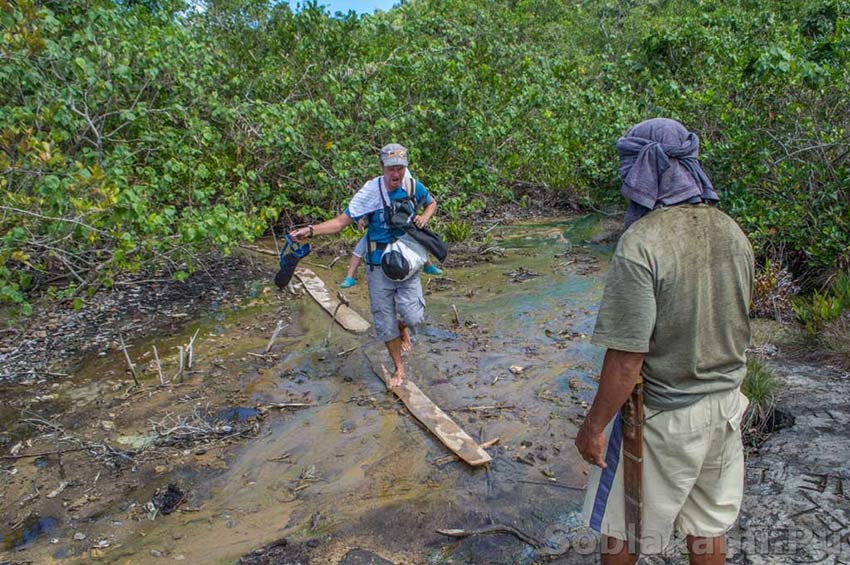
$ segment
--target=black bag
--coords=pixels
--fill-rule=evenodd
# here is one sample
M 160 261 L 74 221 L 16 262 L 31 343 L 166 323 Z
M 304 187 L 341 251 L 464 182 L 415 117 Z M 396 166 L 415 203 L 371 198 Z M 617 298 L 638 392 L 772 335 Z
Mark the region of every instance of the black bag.
M 285 237 L 285 243 L 280 252 L 279 265 L 280 269 L 274 278 L 274 283 L 278 288 L 283 289 L 289 284 L 299 261 L 309 253 L 311 249 L 309 244 L 301 245 L 293 242 L 288 233 Z
M 439 236 L 428 228 L 418 228 L 412 222 L 404 231 L 419 243 L 433 256 L 438 259 L 441 263 L 445 261 L 448 253 L 448 248 L 446 243 L 442 241 Z
M 448 248 L 437 234 L 427 228 L 418 228 L 413 221 L 416 214 L 416 207 L 414 193 L 415 188 L 412 177 L 405 188 L 407 193 L 407 200 L 392 200 L 388 203 L 384 200 L 382 192 L 381 197 L 385 210 L 385 214 L 389 227 L 399 228 L 419 243 L 432 255 L 442 263 L 447 258 Z

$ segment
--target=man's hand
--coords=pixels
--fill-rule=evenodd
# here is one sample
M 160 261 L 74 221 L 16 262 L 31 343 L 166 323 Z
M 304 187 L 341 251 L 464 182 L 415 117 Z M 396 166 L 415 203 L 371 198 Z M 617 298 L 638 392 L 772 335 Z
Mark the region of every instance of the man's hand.
M 585 461 L 603 468 L 607 467 L 604 460 L 606 450 L 604 428 L 614 417 L 628 399 L 635 384 L 639 379 L 645 353 L 639 353 L 608 349 L 604 358 L 599 387 L 584 423 L 580 429 L 575 441 L 575 445 Z
M 312 237 L 314 228 L 311 226 L 307 226 L 305 227 L 299 228 L 292 231 L 289 234 L 292 240 L 299 242 L 303 239 L 307 237 Z
M 436 211 L 437 205 L 436 200 L 432 200 L 424 209 L 421 214 L 414 217 L 413 221 L 417 228 L 423 229 L 433 215 Z
M 580 429 L 575 441 L 576 446 L 583 459 L 590 464 L 598 466 L 602 468 L 606 468 L 605 458 L 606 444 L 604 431 L 591 431 L 591 427 L 585 422 Z

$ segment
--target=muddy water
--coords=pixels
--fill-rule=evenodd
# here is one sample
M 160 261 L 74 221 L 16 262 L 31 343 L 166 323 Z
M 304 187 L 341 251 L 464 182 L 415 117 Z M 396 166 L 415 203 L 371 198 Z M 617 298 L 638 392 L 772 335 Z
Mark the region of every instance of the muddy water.
M 610 249 L 584 244 L 598 226 L 594 218 L 499 228 L 495 243 L 506 250 L 505 256 L 468 268 L 448 270 L 446 281 L 424 277 L 428 317 L 406 359 L 409 377 L 476 440 L 500 439 L 488 468 L 472 469 L 446 456 L 449 452 L 414 420 L 376 378 L 374 368 L 390 361 L 384 349 L 371 335 L 354 336 L 335 326 L 326 348 L 330 317 L 309 298 L 282 295 L 230 314 L 212 313 L 200 321 L 205 336 L 221 336 L 215 356 L 223 370 L 218 377 L 242 394 L 244 405 L 222 415 L 231 420 L 252 417 L 254 405 L 306 399 L 312 407 L 271 412 L 262 423 L 260 435 L 231 449 L 221 470 L 194 471 L 191 464 L 156 478 L 158 485 L 176 481 L 189 493 L 191 511 L 140 521 L 127 520 L 121 504 L 91 521 L 114 540 L 104 560 L 132 563 L 177 559 L 192 563 L 230 563 L 254 549 L 284 537 L 292 543 L 308 542 L 313 561 L 334 563 L 351 548 L 363 548 L 394 562 L 531 562 L 543 555 L 510 535 L 489 535 L 456 540 L 436 534 L 435 529 L 478 529 L 494 523 L 514 526 L 556 551 L 563 532 L 577 525 L 586 469 L 572 446 L 578 419 L 590 399 L 602 353 L 588 343 Z M 268 315 L 280 306 L 276 301 L 298 301 L 296 322 L 284 329 L 269 361 L 246 356 L 246 351 L 262 352 L 267 338 L 238 333 L 261 313 Z M 354 308 L 370 320 L 363 270 L 356 286 L 346 292 Z M 328 271 L 311 255 L 315 270 L 332 288 L 344 277 L 344 260 Z M 27 558 L 46 561 L 60 557 L 45 539 L 32 542 Z M 183 335 L 170 337 L 174 343 L 187 341 Z

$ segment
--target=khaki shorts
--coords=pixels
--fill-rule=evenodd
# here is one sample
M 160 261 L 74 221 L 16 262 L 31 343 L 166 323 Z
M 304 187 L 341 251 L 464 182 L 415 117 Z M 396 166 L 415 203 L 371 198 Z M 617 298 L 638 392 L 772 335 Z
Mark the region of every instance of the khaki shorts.
M 661 411 L 645 407 L 644 416 L 643 510 L 641 545 L 642 553 L 660 553 L 669 542 L 674 529 L 679 533 L 701 537 L 714 537 L 724 534 L 736 521 L 743 497 L 744 463 L 740 424 L 749 402 L 745 396 L 737 389 L 707 395 L 694 404 L 680 409 Z M 583 512 L 585 523 L 597 532 L 621 540 L 627 539 L 626 533 L 623 483 L 621 423 L 619 413 L 606 430 L 608 450 L 606 454 L 607 469 L 592 466 Z
M 399 320 L 410 328 L 411 333 L 415 331 L 415 327 L 424 321 L 425 309 L 425 302 L 422 291 L 419 274 L 415 274 L 405 281 L 393 281 L 385 276 L 380 266 L 374 266 L 367 265 L 366 269 L 371 311 L 377 337 L 382 341 L 387 342 L 400 337 Z

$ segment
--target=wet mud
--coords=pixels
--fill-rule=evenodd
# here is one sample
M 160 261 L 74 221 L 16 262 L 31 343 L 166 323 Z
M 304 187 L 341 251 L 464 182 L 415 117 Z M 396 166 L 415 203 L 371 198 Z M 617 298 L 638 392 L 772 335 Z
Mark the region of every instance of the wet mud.
M 307 294 L 276 290 L 269 279 L 230 307 L 196 312 L 176 331 L 148 335 L 128 343 L 128 353 L 140 371 L 140 385 L 134 385 L 121 350 L 89 358 L 70 377 L 32 384 L 7 384 L 2 394 L 11 401 L 0 412 L 11 457 L 1 461 L 3 560 L 45 563 L 95 559 L 118 563 L 155 563 L 164 559 L 200 563 L 344 563 L 537 562 L 555 556 L 562 562 L 586 562 L 588 558 L 564 553 L 564 535 L 578 527 L 586 470 L 571 442 L 592 395 L 602 352 L 588 343 L 612 246 L 598 218 L 580 218 L 494 228 L 487 261 L 449 268 L 443 277 L 422 277 L 428 316 L 405 360 L 410 379 L 479 443 L 498 438 L 489 466 L 473 469 L 458 461 L 388 393 L 373 367 L 391 361 L 372 333 L 357 336 L 336 327 L 325 346 L 331 319 Z M 323 256 L 304 259 L 334 292 L 344 275 L 347 256 L 328 269 Z M 365 275 L 360 269 L 357 286 L 345 291 L 354 309 L 370 320 Z M 522 537 L 504 531 L 460 538 L 447 537 L 436 530 L 486 530 L 495 524 L 514 528 Z M 186 347 L 195 333 L 192 367 L 188 367 Z M 274 343 L 268 342 L 279 320 L 284 326 Z

